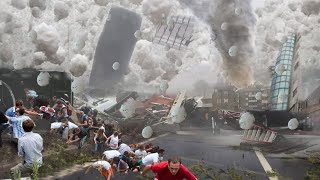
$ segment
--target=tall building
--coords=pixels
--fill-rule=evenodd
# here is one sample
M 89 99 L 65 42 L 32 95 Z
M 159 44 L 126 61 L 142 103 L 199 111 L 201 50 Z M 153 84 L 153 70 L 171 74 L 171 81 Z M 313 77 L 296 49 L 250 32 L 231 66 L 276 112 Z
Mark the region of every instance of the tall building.
M 282 46 L 275 65 L 272 81 L 271 88 L 271 110 L 288 110 L 289 106 L 289 99 L 290 87 L 292 71 L 292 67 L 294 63 L 294 57 L 296 49 L 296 43 L 297 39 L 295 34 L 288 36 L 285 43 Z
M 293 68 L 291 74 L 291 79 L 289 95 L 289 105 L 288 109 L 290 112 L 299 113 L 301 112 L 301 108 L 299 105 L 302 100 L 303 100 L 301 96 L 302 92 L 302 88 L 301 81 L 301 73 L 300 60 L 299 51 L 301 35 L 298 34 L 296 37 L 296 44 L 292 66 Z

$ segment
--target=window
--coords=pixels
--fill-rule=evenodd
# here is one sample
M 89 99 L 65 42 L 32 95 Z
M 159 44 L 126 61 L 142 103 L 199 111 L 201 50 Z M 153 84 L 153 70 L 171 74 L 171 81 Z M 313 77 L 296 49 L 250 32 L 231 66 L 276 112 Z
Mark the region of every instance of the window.
M 224 99 L 224 103 L 228 103 L 228 99 Z
M 293 96 L 294 98 L 297 93 L 297 87 L 296 87 L 293 92 Z

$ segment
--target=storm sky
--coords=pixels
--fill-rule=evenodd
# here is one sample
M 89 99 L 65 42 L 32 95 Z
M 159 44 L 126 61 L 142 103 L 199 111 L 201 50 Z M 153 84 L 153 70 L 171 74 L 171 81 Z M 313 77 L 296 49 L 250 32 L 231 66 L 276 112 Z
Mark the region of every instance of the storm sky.
M 120 79 L 116 88 L 143 92 L 156 93 L 160 91 L 160 85 L 163 81 L 167 81 L 169 85 L 168 93 L 175 93 L 186 88 L 192 95 L 195 86 L 200 81 L 205 81 L 209 87 L 220 81 L 225 81 L 241 88 L 252 83 L 256 83 L 269 86 L 271 77 L 267 67 L 274 65 L 281 44 L 286 35 L 291 32 L 299 32 L 302 36 L 299 53 L 302 60 L 301 64 L 305 82 L 318 76 L 317 72 L 319 68 L 319 45 L 320 37 L 319 26 L 320 22 L 318 1 L 284 0 L 253 0 L 251 8 L 249 0 L 217 0 L 213 1 L 179 0 L 97 0 L 93 1 L 81 0 L 47 0 L 41 1 L 29 0 L 0 0 L 0 23 L 0 67 L 19 69 L 27 67 L 32 67 L 42 70 L 55 70 L 69 72 L 76 81 L 81 90 L 87 88 L 94 58 L 95 49 L 105 24 L 108 20 L 108 12 L 112 6 L 119 6 L 141 15 L 142 23 L 139 33 L 135 33 L 137 40 L 126 74 Z M 175 15 L 192 16 L 196 24 L 193 29 L 193 40 L 186 50 L 168 50 L 163 46 L 151 42 L 159 23 L 166 23 L 168 18 Z M 244 32 L 240 39 L 232 39 L 228 34 L 233 32 L 228 30 L 226 24 L 222 25 L 224 21 Z M 219 34 L 217 40 L 212 40 L 214 31 Z M 306 89 L 313 89 L 309 87 L 307 82 Z M 234 52 L 232 46 L 237 46 Z M 196 11 L 204 13 L 199 15 Z M 182 63 L 177 66 L 177 61 Z M 210 14 L 205 13 L 208 9 Z M 229 53 L 231 47 L 231 58 Z

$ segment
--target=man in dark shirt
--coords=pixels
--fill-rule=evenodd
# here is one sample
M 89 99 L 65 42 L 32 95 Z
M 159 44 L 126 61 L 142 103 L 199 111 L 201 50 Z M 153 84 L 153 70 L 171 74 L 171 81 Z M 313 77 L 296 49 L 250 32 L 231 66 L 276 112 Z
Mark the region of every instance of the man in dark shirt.
M 167 161 L 158 163 L 151 165 L 146 166 L 141 174 L 144 176 L 148 170 L 149 172 L 150 168 L 155 174 L 155 180 L 184 180 L 182 179 L 191 180 L 197 180 L 197 179 L 186 167 L 181 164 L 181 161 L 179 157 L 172 157 Z
M 0 147 L 2 147 L 2 133 L 9 125 L 8 120 L 4 113 L 1 111 L 0 112 Z
M 84 128 L 80 127 L 77 128 L 73 130 L 73 134 L 74 135 L 70 136 L 68 143 L 69 144 L 76 142 L 80 141 L 79 142 L 78 150 L 79 149 L 81 149 L 86 141 L 88 133 L 87 132 Z

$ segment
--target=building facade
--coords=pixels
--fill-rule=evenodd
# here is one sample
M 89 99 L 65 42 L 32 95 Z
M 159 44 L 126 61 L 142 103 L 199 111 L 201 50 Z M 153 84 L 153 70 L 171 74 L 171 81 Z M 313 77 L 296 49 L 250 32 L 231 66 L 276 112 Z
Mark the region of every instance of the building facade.
M 269 104 L 270 106 L 270 89 L 268 88 L 263 87 L 259 86 L 254 86 L 242 89 L 237 91 L 237 90 L 234 86 L 226 85 L 225 86 L 221 85 L 214 88 L 214 92 L 212 96 L 213 109 L 219 109 L 233 111 L 237 112 L 241 111 L 252 110 L 266 110 L 270 109 Z M 261 93 L 261 97 L 260 98 L 256 98 L 256 93 Z
M 308 116 L 313 122 L 316 129 L 320 129 L 320 86 L 314 90 L 308 97 L 307 99 L 298 103 L 299 105 L 299 109 L 301 113 L 308 115 Z
M 212 101 L 213 109 L 217 110 L 218 109 L 222 109 L 226 110 L 237 111 L 239 110 L 239 106 L 238 99 L 239 99 L 238 94 L 234 91 L 236 91 L 236 88 L 233 86 L 229 85 L 217 85 L 214 89 L 214 91 L 212 95 Z
M 292 66 L 294 62 L 294 57 L 296 49 L 296 35 L 294 34 L 288 36 L 285 43 L 282 46 L 275 65 L 271 86 L 271 110 L 288 110 L 289 106 L 289 99 L 290 87 L 292 71 Z M 282 69 L 278 67 L 284 67 L 283 71 L 282 71 L 278 69 Z
M 300 103 L 303 99 L 301 97 L 302 92 L 301 77 L 301 72 L 299 51 L 301 35 L 298 34 L 296 37 L 296 43 L 294 55 L 294 59 L 292 65 L 291 79 L 289 95 L 289 105 L 288 110 L 293 113 L 300 113 L 301 111 Z
M 243 89 L 238 92 L 239 94 L 239 104 L 240 110 L 266 110 L 270 109 L 270 88 L 266 88 L 257 86 L 253 87 L 251 87 Z M 259 96 L 258 98 L 256 97 Z

